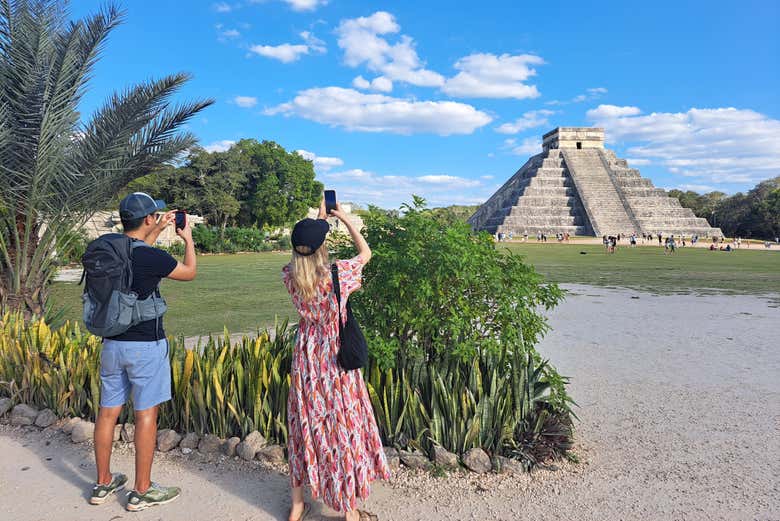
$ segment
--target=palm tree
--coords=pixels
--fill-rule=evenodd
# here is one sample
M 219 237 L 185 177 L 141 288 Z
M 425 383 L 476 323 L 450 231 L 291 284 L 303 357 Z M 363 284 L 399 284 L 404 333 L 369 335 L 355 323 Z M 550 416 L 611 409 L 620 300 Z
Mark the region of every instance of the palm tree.
M 194 136 L 179 130 L 187 120 L 213 102 L 209 100 L 174 105 L 170 98 L 190 77 L 186 74 L 176 74 L 144 82 L 113 95 L 87 120 L 81 120 L 78 106 L 109 33 L 121 22 L 122 14 L 116 6 L 109 6 L 95 14 L 74 22 L 67 21 L 67 2 L 60 0 L 0 0 L 0 310 L 21 311 L 27 316 L 47 313 L 47 288 L 55 272 L 55 252 L 67 248 L 74 235 L 71 230 L 80 228 L 94 211 L 104 207 L 116 192 L 130 181 L 165 163 L 171 162 L 196 143 Z

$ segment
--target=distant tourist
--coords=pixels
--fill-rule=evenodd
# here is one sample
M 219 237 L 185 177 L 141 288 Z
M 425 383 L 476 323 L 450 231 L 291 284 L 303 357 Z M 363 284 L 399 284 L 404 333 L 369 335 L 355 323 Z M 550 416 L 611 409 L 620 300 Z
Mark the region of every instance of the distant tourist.
M 523 242 L 527 242 L 528 238 L 528 234 L 527 230 L 524 230 L 523 235 Z
M 657 237 L 658 237 L 658 241 L 659 247 L 662 243 L 662 235 L 660 232 Z
M 665 254 L 667 251 L 670 255 L 675 254 L 676 250 L 676 242 L 674 238 L 674 235 L 670 235 L 667 239 L 665 249 Z
M 630 243 L 631 247 L 636 247 L 637 245 L 637 238 L 635 234 L 632 234 L 630 238 Z
M 283 268 L 283 281 L 301 318 L 292 357 L 288 403 L 288 455 L 292 497 L 290 520 L 304 519 L 310 510 L 310 505 L 304 502 L 303 486 L 310 485 L 313 497 L 320 497 L 328 507 L 344 514 L 347 521 L 376 517 L 358 509 L 358 501 L 368 498 L 371 482 L 377 479 L 389 479 L 390 473 L 365 381 L 359 369 L 345 370 L 338 361 L 340 334 L 339 316 L 346 318 L 347 299 L 362 286 L 362 272 L 372 255 L 369 245 L 338 204 L 331 213 L 345 225 L 356 247 L 357 255 L 351 259 L 331 262 L 325 241 L 328 230 L 326 207 L 323 199 L 317 220 L 305 218 L 294 226 L 291 237 L 293 249 L 291 262 Z M 336 305 L 339 293 L 341 306 Z M 338 284 L 338 294 L 334 284 L 334 279 Z

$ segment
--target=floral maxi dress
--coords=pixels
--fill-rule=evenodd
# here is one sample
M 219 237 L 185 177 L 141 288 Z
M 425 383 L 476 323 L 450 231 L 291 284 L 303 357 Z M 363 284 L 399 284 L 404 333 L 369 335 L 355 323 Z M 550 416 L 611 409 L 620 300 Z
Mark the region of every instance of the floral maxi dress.
M 310 484 L 313 498 L 321 497 L 326 505 L 340 512 L 357 509 L 357 498 L 366 499 L 370 492 L 370 483 L 378 478 L 387 479 L 390 474 L 366 386 L 360 370 L 344 371 L 338 363 L 338 309 L 330 278 L 323 280 L 314 299 L 305 302 L 297 293 L 290 278 L 289 266 L 283 267 L 283 280 L 301 317 L 298 336 L 293 354 L 288 409 L 288 455 L 292 487 Z M 349 260 L 337 260 L 342 304 L 342 317 L 346 318 L 347 297 L 361 286 L 363 262 L 359 256 Z

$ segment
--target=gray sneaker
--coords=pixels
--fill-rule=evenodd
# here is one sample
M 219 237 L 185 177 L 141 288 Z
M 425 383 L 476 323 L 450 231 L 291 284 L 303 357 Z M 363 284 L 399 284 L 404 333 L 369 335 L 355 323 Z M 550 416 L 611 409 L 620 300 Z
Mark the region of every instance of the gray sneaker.
M 169 503 L 179 497 L 180 493 L 180 488 L 176 487 L 164 487 L 152 482 L 148 490 L 143 495 L 134 490 L 129 493 L 126 509 L 133 512 L 140 511 L 153 506 Z
M 127 477 L 120 473 L 113 473 L 111 483 L 105 485 L 97 484 L 93 487 L 89 502 L 94 505 L 98 505 L 102 504 L 113 494 L 124 487 L 127 481 Z

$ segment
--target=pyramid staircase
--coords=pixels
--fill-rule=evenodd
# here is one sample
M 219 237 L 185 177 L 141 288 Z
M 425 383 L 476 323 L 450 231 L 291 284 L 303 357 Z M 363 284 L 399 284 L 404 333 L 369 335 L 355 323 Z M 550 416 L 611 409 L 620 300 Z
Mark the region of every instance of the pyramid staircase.
M 474 229 L 515 235 L 544 233 L 549 235 L 559 233 L 596 236 L 638 233 L 667 234 L 707 237 L 722 236 L 720 229 L 710 227 L 706 220 L 695 216 L 690 209 L 682 207 L 677 199 L 669 196 L 664 190 L 654 187 L 649 179 L 642 178 L 638 170 L 629 168 L 626 160 L 617 158 L 614 152 L 600 148 L 581 149 L 567 148 L 552 148 L 530 158 L 468 221 Z
M 506 233 L 535 235 L 539 233 L 552 234 L 559 233 L 568 233 L 572 235 L 593 235 L 592 230 L 573 182 L 568 172 L 563 166 L 561 152 L 557 149 L 532 157 L 471 219 L 483 217 L 484 224 L 479 228 L 494 233 Z

